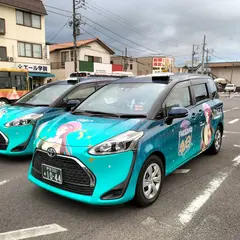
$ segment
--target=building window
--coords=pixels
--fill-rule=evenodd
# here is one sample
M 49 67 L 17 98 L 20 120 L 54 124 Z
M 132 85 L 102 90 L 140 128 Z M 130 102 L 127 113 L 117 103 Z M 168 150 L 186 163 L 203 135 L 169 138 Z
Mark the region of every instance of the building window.
M 64 63 L 69 61 L 69 51 L 65 51 L 61 52 L 61 63 Z
M 30 27 L 41 29 L 41 16 L 39 15 L 33 14 L 26 12 L 17 10 L 16 13 L 16 20 L 17 24 Z
M 5 19 L 0 18 L 0 34 L 5 35 L 6 31 L 5 28 Z
M 6 61 L 7 59 L 7 51 L 6 47 L 1 47 L 0 45 L 0 61 Z
M 42 57 L 42 45 L 38 44 L 27 43 L 23 42 L 18 42 L 18 56 L 21 57 L 40 58 L 39 59 L 43 58 Z
M 75 52 L 71 51 L 71 61 L 74 61 L 74 53 Z
M 130 64 L 130 70 L 133 70 L 133 64 Z
M 85 55 L 85 61 L 90 62 L 102 63 L 102 57 L 91 56 Z

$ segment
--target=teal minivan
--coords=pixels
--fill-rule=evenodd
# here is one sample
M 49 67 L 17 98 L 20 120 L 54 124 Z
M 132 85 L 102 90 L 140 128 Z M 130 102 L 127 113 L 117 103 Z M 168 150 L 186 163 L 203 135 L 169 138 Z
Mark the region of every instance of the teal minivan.
M 121 79 L 103 87 L 91 95 L 72 111 L 56 118 L 52 121 L 45 123 L 38 128 L 34 144 L 35 150 L 28 174 L 29 180 L 40 187 L 65 197 L 90 204 L 99 205 L 109 205 L 120 204 L 134 199 L 141 206 L 147 206 L 155 202 L 160 193 L 164 178 L 182 165 L 198 155 L 206 151 L 212 154 L 217 154 L 220 150 L 222 142 L 223 126 L 223 104 L 219 97 L 215 83 L 209 76 L 189 74 L 164 74 Z
M 40 87 L 30 92 L 11 105 L 5 105 L 0 108 L 0 154 L 10 156 L 19 156 L 30 155 L 34 152 L 33 143 L 37 128 L 42 124 L 53 119 L 58 116 L 67 112 L 77 105 L 83 100 L 95 91 L 104 85 L 118 79 L 118 78 L 109 76 L 107 77 L 98 77 L 94 76 L 85 78 L 80 82 L 72 80 L 65 80 L 53 82 Z

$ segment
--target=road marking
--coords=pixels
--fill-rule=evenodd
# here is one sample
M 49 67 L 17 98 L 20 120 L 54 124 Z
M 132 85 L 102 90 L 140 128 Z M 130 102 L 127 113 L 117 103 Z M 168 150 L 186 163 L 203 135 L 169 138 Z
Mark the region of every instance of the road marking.
M 198 211 L 207 201 L 216 190 L 217 190 L 227 177 L 229 175 L 226 173 L 220 173 L 220 175 L 212 180 L 208 185 L 208 186 L 201 195 L 198 196 L 183 212 L 178 215 L 180 223 L 184 225 L 190 222 L 191 220 Z
M 231 134 L 240 134 L 240 132 L 236 132 L 228 131 L 224 131 L 224 133 Z
M 239 119 L 235 119 L 233 120 L 227 123 L 232 124 L 233 124 L 239 121 Z
M 146 226 L 154 224 L 157 222 L 156 219 L 152 218 L 153 217 L 149 217 L 147 218 L 143 221 L 142 222 L 141 224 Z
M 224 112 L 224 113 L 235 110 L 239 109 L 239 107 L 237 107 L 230 109 L 222 111 Z
M 185 174 L 189 172 L 191 170 L 189 169 L 177 169 L 172 173 L 177 174 Z
M 1 186 L 9 182 L 11 180 L 5 180 L 1 182 L 0 181 L 0 186 Z
M 61 232 L 68 231 L 66 228 L 62 228 L 62 227 L 56 224 L 52 224 L 48 225 L 30 228 L 14 231 L 4 233 L 0 233 L 0 239 L 3 240 L 17 240 L 31 238 L 40 236 L 49 235 L 55 233 Z
M 235 147 L 240 148 L 240 145 L 232 145 Z
M 221 136 L 224 138 L 227 136 L 225 135 Z
M 233 164 L 236 168 L 239 164 L 240 166 L 240 155 L 238 156 L 232 160 L 233 162 Z

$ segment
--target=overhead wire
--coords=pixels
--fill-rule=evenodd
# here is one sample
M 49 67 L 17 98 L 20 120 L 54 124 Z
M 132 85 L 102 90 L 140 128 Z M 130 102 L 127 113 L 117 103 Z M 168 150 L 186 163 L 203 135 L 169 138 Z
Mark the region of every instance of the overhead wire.
M 49 42 L 50 42 L 63 30 L 67 25 L 72 17 L 72 15 L 66 22 L 59 30 L 59 31 L 54 34 L 53 37 L 50 38 Z
M 126 28 L 127 28 L 144 37 L 150 38 L 155 40 L 153 41 L 163 42 L 167 42 L 162 40 L 157 40 L 155 36 L 155 39 L 153 36 L 147 35 L 142 33 L 142 31 L 137 30 L 128 23 L 128 24 L 124 22 L 118 21 L 110 16 L 104 15 L 106 14 L 98 11 L 100 10 L 96 10 L 97 8 L 90 5 L 89 7 L 89 2 L 87 7 L 86 5 L 87 8 L 96 13 L 104 17 L 109 20 L 113 21 L 118 24 L 120 25 L 124 25 L 125 27 Z M 176 45 L 174 44 L 168 43 L 164 43 L 167 45 L 173 46 L 176 47 Z
M 135 45 L 147 50 L 158 54 L 159 55 L 168 55 L 170 54 L 161 53 L 149 48 L 144 46 L 129 39 L 107 28 L 96 22 L 85 16 L 81 14 L 82 18 L 83 17 L 94 24 L 102 28 L 123 39 L 134 44 L 135 44 Z M 48 10 L 49 12 L 61 15 L 66 17 L 70 17 L 61 13 L 53 12 L 55 11 Z M 56 8 L 52 6 L 51 7 L 51 8 L 59 10 L 58 9 L 60 8 Z M 65 10 L 67 11 L 65 12 L 71 12 L 69 11 Z M 64 10 L 62 9 L 62 11 L 66 11 Z M 45 5 L 48 6 L 50 5 Z M 126 45 L 125 42 L 124 44 Z

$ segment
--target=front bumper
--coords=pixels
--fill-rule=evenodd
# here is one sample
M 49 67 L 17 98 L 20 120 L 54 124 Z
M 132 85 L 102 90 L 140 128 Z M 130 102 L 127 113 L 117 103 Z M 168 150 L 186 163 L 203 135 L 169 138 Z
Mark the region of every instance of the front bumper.
M 135 160 L 135 154 L 131 151 L 123 153 L 116 154 L 103 156 L 91 156 L 85 150 L 83 154 L 79 154 L 77 160 L 86 167 L 94 178 L 94 184 L 86 190 L 86 186 L 82 193 L 77 193 L 76 189 L 71 187 L 66 188 L 66 183 L 64 186 L 64 169 L 63 172 L 63 185 L 58 185 L 40 178 L 39 175 L 36 175 L 35 168 L 34 158 L 30 166 L 28 174 L 28 179 L 35 184 L 47 190 L 62 196 L 75 200 L 89 204 L 96 205 L 112 205 L 121 204 L 125 202 L 130 201 L 135 196 L 135 191 L 128 190 L 132 171 Z M 122 193 L 118 196 L 113 196 L 109 193 L 116 189 Z M 70 157 L 64 156 L 68 159 Z M 55 167 L 60 166 L 56 164 Z M 109 195 L 107 198 L 103 197 Z M 50 164 L 54 166 L 54 163 Z
M 2 155 L 15 156 L 19 156 L 31 154 L 33 153 L 33 147 L 31 143 L 30 145 L 30 142 L 34 128 L 34 126 L 32 125 L 27 125 L 25 126 L 20 126 L 5 128 L 7 127 L 1 127 L 0 130 L 0 154 Z

